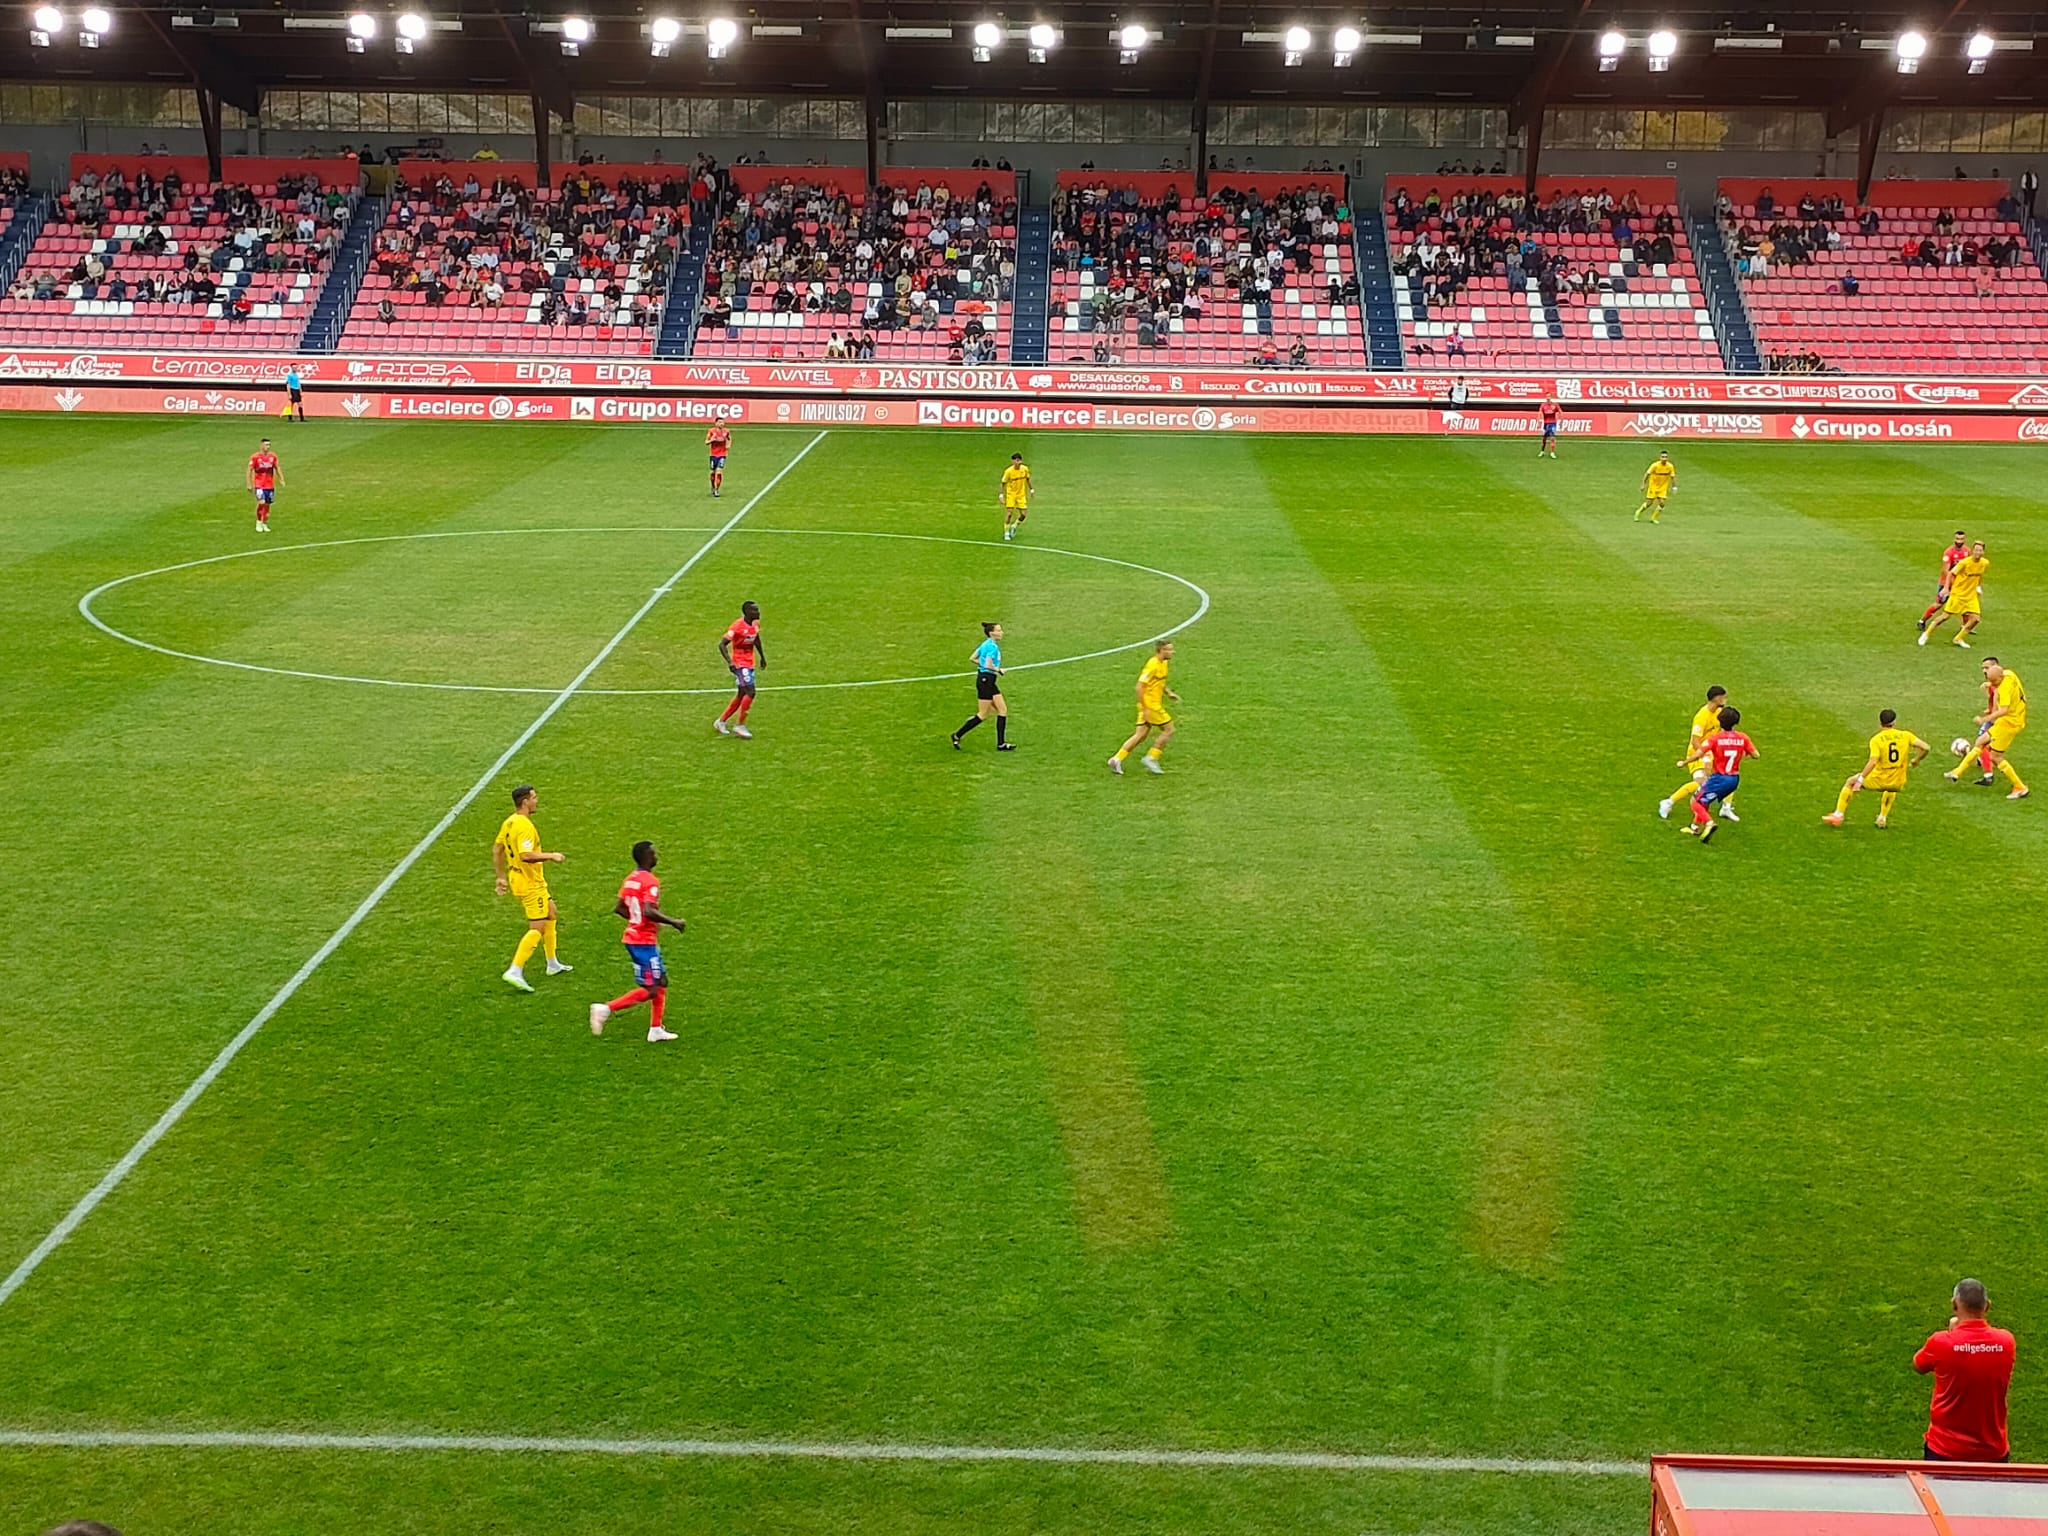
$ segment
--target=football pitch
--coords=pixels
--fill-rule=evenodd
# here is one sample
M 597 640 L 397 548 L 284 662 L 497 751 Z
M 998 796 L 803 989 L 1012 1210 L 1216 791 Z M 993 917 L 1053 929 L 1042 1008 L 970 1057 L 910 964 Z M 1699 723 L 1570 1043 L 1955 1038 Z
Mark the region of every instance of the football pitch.
M 1630 523 L 1651 444 L 1499 442 L 746 430 L 714 501 L 696 434 L 661 429 L 52 419 L 0 422 L 0 741 L 9 883 L 0 995 L 0 1527 L 92 1514 L 134 1535 L 420 1529 L 597 1532 L 1635 1532 L 1649 1497 L 1631 1463 L 1657 1450 L 1916 1455 L 1927 1392 L 1908 1364 L 1960 1274 L 1979 1274 L 2024 1347 L 2048 1301 L 2041 1125 L 2048 807 L 1940 781 L 1992 654 L 2048 689 L 2048 536 L 2036 450 L 1685 444 L 1665 525 Z M 516 996 L 499 979 L 524 924 L 492 887 L 489 844 L 520 780 L 536 784 L 570 974 Z M 1726 685 L 1758 747 L 1729 825 L 1705 848 L 1654 814 L 1707 684 Z M 644 1010 L 591 1037 L 586 1007 L 631 985 L 611 907 L 637 838 L 660 847 L 675 1044 L 646 1044 Z M 1992 555 L 1976 651 L 1912 644 L 1943 542 L 1960 525 Z M 1167 774 L 1109 774 L 1148 639 L 1177 629 Z M 1885 706 L 1937 747 L 1880 833 L 1873 792 L 1822 826 Z M 745 598 L 760 603 L 767 660 L 749 742 L 713 733 L 729 684 L 715 645 Z M 980 729 L 954 752 L 982 619 L 1002 621 L 1013 753 Z M 274 534 L 253 533 L 242 466 L 266 429 L 284 460 Z M 1003 544 L 995 481 L 1017 449 L 1039 485 L 1023 539 Z M 2016 1460 L 2042 1458 L 2048 1406 L 2023 1359 L 2011 1409 Z M 2012 755 L 2048 794 L 2048 727 Z M 184 1096 L 188 1107 L 120 1178 L 104 1180 Z

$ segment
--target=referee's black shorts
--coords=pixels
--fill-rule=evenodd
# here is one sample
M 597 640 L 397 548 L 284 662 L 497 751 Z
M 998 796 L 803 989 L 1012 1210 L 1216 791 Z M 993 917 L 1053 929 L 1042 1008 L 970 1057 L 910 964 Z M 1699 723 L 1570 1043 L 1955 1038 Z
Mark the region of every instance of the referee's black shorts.
M 1001 691 L 999 674 L 991 672 L 976 672 L 976 688 L 978 700 L 991 700 L 999 696 Z

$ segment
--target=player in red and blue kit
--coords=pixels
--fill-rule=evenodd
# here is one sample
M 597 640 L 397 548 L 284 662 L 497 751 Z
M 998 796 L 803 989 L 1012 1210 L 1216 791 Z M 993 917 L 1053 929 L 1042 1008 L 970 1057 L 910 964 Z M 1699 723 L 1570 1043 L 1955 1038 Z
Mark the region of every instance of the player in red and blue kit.
M 760 608 L 751 600 L 742 604 L 742 614 L 722 636 L 718 648 L 735 680 L 735 696 L 713 725 L 720 734 L 732 734 L 744 739 L 752 739 L 745 722 L 756 693 L 756 666 L 765 667 L 765 651 L 760 640 Z
M 709 468 L 711 491 L 714 498 L 721 495 L 725 464 L 731 436 L 729 429 L 722 423 L 716 423 L 708 430 L 705 441 L 709 457 Z
M 1684 829 L 1688 835 L 1697 834 L 1702 843 L 1708 842 L 1718 823 L 1708 807 L 1731 798 L 1739 786 L 1742 760 L 1760 755 L 1749 737 L 1737 729 L 1741 716 L 1737 709 L 1728 706 L 1719 712 L 1720 731 L 1701 742 L 1700 753 L 1707 761 L 1707 773 L 1693 799 L 1693 824 Z
M 1561 416 L 1561 409 L 1554 397 L 1546 396 L 1539 409 L 1541 424 L 1541 438 L 1539 444 L 1539 456 L 1548 456 L 1554 460 L 1556 456 L 1556 442 Z
M 280 479 L 279 464 L 268 437 L 260 441 L 259 450 L 250 456 L 246 478 L 247 487 L 255 497 L 256 530 L 261 533 L 269 533 L 269 514 Z
M 678 1038 L 663 1026 L 668 979 L 659 947 L 659 930 L 663 925 L 683 933 L 685 920 L 664 914 L 659 908 L 660 885 L 654 872 L 659 858 L 651 842 L 641 840 L 631 850 L 636 869 L 623 882 L 614 912 L 627 921 L 622 940 L 634 970 L 637 987 L 607 1003 L 591 1004 L 589 1018 L 591 1033 L 601 1035 L 606 1022 L 616 1013 L 648 1001 L 651 1005 L 651 1025 L 647 1038 L 652 1043 Z

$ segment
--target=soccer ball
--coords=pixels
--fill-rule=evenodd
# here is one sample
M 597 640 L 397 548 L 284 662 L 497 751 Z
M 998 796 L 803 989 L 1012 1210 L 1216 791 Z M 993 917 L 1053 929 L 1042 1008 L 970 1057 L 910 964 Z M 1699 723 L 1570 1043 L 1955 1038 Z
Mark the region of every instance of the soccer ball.
M 1952 740 L 1951 747 L 1952 753 L 1959 757 L 1965 756 L 1969 751 L 1972 745 L 1970 739 L 1960 736 Z

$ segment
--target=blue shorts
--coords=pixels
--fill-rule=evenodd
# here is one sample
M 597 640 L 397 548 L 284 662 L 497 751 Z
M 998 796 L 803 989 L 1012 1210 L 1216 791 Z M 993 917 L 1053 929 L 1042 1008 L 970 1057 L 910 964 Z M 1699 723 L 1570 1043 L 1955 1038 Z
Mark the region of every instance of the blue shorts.
M 755 687 L 755 668 L 751 666 L 736 666 L 732 668 L 737 687 L 743 689 L 751 689 Z
M 664 962 L 658 945 L 625 943 L 624 947 L 633 966 L 636 981 L 643 987 L 665 987 L 668 983 Z
M 722 471 L 725 466 L 726 454 L 713 454 L 709 456 L 709 467 L 714 471 Z
M 1555 422 L 1544 422 L 1542 425 L 1542 435 L 1546 438 L 1555 437 L 1559 425 Z
M 1702 783 L 1695 796 L 1696 803 L 1703 806 L 1726 800 L 1734 794 L 1739 786 L 1739 775 L 1721 774 L 1709 774 Z
M 254 492 L 256 499 L 260 504 L 267 505 L 273 504 L 275 492 L 273 488 L 260 488 Z

